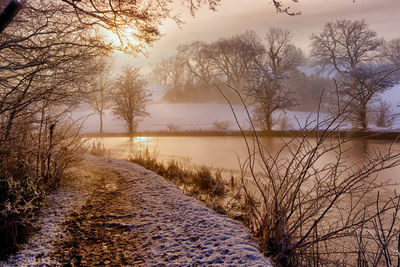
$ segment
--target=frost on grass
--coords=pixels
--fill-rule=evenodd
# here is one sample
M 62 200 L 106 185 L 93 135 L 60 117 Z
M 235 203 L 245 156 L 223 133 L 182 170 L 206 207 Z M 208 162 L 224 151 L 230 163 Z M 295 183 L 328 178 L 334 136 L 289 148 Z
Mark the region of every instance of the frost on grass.
M 17 255 L 12 257 L 6 265 L 29 265 L 46 264 L 55 265 L 71 263 L 76 265 L 88 263 L 107 264 L 117 263 L 139 266 L 183 266 L 194 265 L 207 266 L 211 265 L 234 266 L 271 266 L 269 260 L 259 252 L 257 243 L 253 240 L 245 227 L 230 219 L 216 213 L 197 200 L 187 196 L 179 189 L 159 176 L 137 165 L 125 161 L 103 157 L 87 156 L 86 162 L 91 168 L 90 183 L 80 185 L 80 191 L 70 187 L 64 187 L 49 199 L 52 204 L 44 210 L 44 214 L 39 222 L 43 227 Z M 68 222 L 74 225 L 73 229 L 78 229 L 77 233 L 67 228 Z M 72 256 L 79 258 L 79 262 L 71 261 Z M 75 248 L 70 248 L 68 244 L 74 244 Z M 87 234 L 93 236 L 88 239 Z M 107 258 L 103 257 L 106 252 Z
M 44 265 L 53 266 L 57 263 L 52 259 L 51 255 L 56 246 L 57 241 L 65 238 L 66 234 L 63 224 L 69 215 L 82 207 L 88 197 L 88 193 L 84 189 L 91 185 L 97 178 L 89 172 L 85 170 L 85 166 L 81 165 L 80 169 L 73 169 L 68 173 L 63 181 L 60 189 L 48 197 L 46 201 L 45 206 L 39 215 L 38 220 L 33 223 L 34 228 L 39 229 L 31 237 L 27 243 L 14 255 L 10 256 L 7 262 L 0 262 L 0 266 L 31 266 Z

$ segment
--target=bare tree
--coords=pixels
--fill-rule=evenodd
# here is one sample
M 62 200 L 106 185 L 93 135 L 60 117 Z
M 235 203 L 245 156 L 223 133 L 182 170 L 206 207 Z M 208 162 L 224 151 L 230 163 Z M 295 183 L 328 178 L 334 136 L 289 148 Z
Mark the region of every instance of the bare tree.
M 394 39 L 389 42 L 385 44 L 384 51 L 385 56 L 389 59 L 389 63 L 390 62 L 399 66 L 400 66 L 400 38 L 396 38 L 398 39 Z
M 103 132 L 103 120 L 104 110 L 109 106 L 110 102 L 110 98 L 112 82 L 111 83 L 110 71 L 111 65 L 102 60 L 98 63 L 101 67 L 101 68 L 93 86 L 96 88 L 91 93 L 89 97 L 88 101 L 91 107 L 98 113 L 100 122 L 99 129 L 99 133 L 102 134 Z
M 368 111 L 370 102 L 377 93 L 382 92 L 393 86 L 394 82 L 390 76 L 395 71 L 392 67 L 388 67 L 378 63 L 381 56 L 379 50 L 383 44 L 383 40 L 377 37 L 376 32 L 370 29 L 364 21 L 337 20 L 326 24 L 322 32 L 312 35 L 312 54 L 319 65 L 331 71 L 335 71 L 338 75 L 340 80 L 339 92 L 348 99 L 355 99 L 352 103 L 355 107 L 353 115 L 350 119 L 358 126 L 365 130 L 368 126 Z
M 127 66 L 123 71 L 123 72 L 117 79 L 115 83 L 115 89 L 113 92 L 113 99 L 114 105 L 113 112 L 119 117 L 125 121 L 127 129 L 129 134 L 133 134 L 136 130 L 137 125 L 139 117 L 149 116 L 145 109 L 147 104 L 150 100 L 151 95 L 146 89 L 146 81 L 140 78 L 139 68 L 134 68 Z
M 254 31 L 247 31 L 247 32 L 225 39 L 220 39 L 208 45 L 207 55 L 212 61 L 214 67 L 218 74 L 226 77 L 227 82 L 237 88 L 244 88 L 245 85 L 249 76 L 250 70 L 254 64 L 258 64 L 259 58 L 263 56 L 265 50 L 259 39 Z
M 296 70 L 302 63 L 304 59 L 304 55 L 302 51 L 291 43 L 291 34 L 288 30 L 280 28 L 269 28 L 266 35 L 266 52 L 264 56 L 254 64 L 250 73 L 250 80 L 247 92 L 251 102 L 255 106 L 254 113 L 254 120 L 259 128 L 270 132 L 274 124 L 273 115 L 277 110 L 285 110 L 295 105 L 294 91 L 286 86 L 285 81 L 290 78 L 290 72 Z
M 180 56 L 176 55 L 163 60 L 159 63 L 158 63 L 153 71 L 158 78 L 166 84 L 169 84 L 166 94 L 165 93 L 164 98 L 174 102 L 180 100 L 182 93 L 183 88 L 186 83 L 192 83 L 192 76 L 186 67 L 185 62 Z
M 287 109 L 295 105 L 294 92 L 286 88 L 282 84 L 280 78 L 275 78 L 272 72 L 271 72 L 266 68 L 261 68 L 255 67 L 251 73 L 250 83 L 247 89 L 247 94 L 251 102 L 250 103 L 255 107 L 253 111 L 253 119 L 258 128 L 264 130 L 271 131 L 274 124 L 273 115 L 276 111 Z
M 77 132 L 68 118 L 66 111 L 70 110 L 83 99 L 88 92 L 95 58 L 107 54 L 107 47 L 93 34 L 93 30 L 80 24 L 77 18 L 71 15 L 71 9 L 65 5 L 51 1 L 24 1 L 24 5 L 15 18 L 0 35 L 0 75 L 0 185 L 2 194 L 0 206 L 0 239 L 4 241 L 0 246 L 0 258 L 15 246 L 15 241 L 20 239 L 20 235 L 24 233 L 23 229 L 29 225 L 29 220 L 40 206 L 45 194 L 55 187 L 59 183 L 65 169 L 75 160 L 79 158 L 78 149 L 80 145 Z M 16 232 L 9 229 L 18 229 L 22 230 Z M 8 184 L 13 186 L 3 186 Z
M 151 75 L 151 79 L 154 80 L 155 84 L 159 86 L 166 85 L 169 83 L 169 79 L 168 74 L 165 68 L 166 67 L 166 63 L 165 60 L 162 60 L 162 61 L 154 65 L 152 69 Z
M 207 43 L 196 41 L 189 44 L 178 46 L 178 55 L 185 63 L 188 70 L 201 85 L 207 94 L 211 87 L 212 82 L 215 81 L 217 74 L 213 66 L 212 61 L 207 55 Z
M 278 28 L 272 27 L 267 30 L 266 36 L 266 55 L 267 53 L 266 61 L 272 72 L 274 76 L 278 77 L 287 74 L 289 72 L 294 70 L 303 63 L 304 59 L 304 54 L 301 49 L 296 47 L 291 41 L 292 35 L 289 30 L 282 28 Z
M 172 84 L 172 86 L 176 87 L 177 88 L 181 86 L 186 80 L 187 75 L 184 60 L 180 57 L 176 55 L 175 55 L 161 61 L 158 65 L 158 71 L 163 74 L 162 75 L 166 77 L 165 81 Z

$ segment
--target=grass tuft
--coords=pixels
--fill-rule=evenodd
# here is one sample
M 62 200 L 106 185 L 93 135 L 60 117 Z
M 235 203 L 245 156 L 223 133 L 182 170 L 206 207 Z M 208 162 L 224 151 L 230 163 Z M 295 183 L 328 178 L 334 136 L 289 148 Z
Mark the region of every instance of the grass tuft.
M 147 149 L 142 152 L 137 153 L 136 157 L 130 157 L 129 161 L 137 164 L 156 173 L 180 187 L 183 188 L 186 193 L 200 200 L 220 214 L 227 214 L 226 206 L 223 204 L 224 202 L 223 198 L 227 191 L 228 184 L 224 183 L 220 171 L 218 171 L 213 175 L 210 168 L 205 166 L 195 169 L 190 169 L 186 168 L 179 162 L 175 160 L 172 160 L 164 164 L 164 163 L 157 160 L 157 153 L 150 153 L 148 149 Z

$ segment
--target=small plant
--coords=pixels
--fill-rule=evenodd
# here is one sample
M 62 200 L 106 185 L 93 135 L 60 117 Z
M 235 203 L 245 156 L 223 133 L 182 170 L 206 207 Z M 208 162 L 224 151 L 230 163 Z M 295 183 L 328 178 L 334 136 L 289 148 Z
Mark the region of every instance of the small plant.
M 192 179 L 193 184 L 198 187 L 199 190 L 202 191 L 208 192 L 212 191 L 212 189 L 214 185 L 214 180 L 210 171 L 207 167 L 203 166 L 202 165 L 195 173 L 195 174 Z
M 176 124 L 171 122 L 172 123 L 168 123 L 167 125 L 167 128 L 169 132 L 177 132 L 180 128 L 180 126 Z
M 379 127 L 388 128 L 386 127 L 391 127 L 395 121 L 396 118 L 393 112 L 389 103 L 383 100 L 380 100 L 374 108 L 374 121 L 376 126 Z
M 88 153 L 97 156 L 110 156 L 110 151 L 107 150 L 104 145 L 100 140 L 96 140 L 92 142 L 90 147 L 88 149 Z
M 228 130 L 228 127 L 229 129 L 231 123 L 228 121 L 220 121 L 216 120 L 213 122 L 213 126 L 214 130 L 219 131 L 224 131 Z

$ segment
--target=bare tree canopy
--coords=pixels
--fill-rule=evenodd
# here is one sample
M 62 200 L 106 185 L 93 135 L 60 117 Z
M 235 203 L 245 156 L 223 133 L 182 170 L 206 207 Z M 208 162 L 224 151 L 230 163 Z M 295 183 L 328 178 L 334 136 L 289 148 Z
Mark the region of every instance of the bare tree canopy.
M 73 0 L 60 0 L 73 8 L 75 14 L 79 19 L 82 24 L 96 27 L 101 27 L 111 31 L 118 36 L 121 45 L 120 48 L 126 52 L 131 53 L 142 53 L 146 51 L 146 45 L 151 44 L 162 36 L 159 29 L 165 19 L 172 19 L 181 24 L 179 14 L 174 14 L 173 7 L 174 1 L 170 0 L 148 1 L 144 0 L 132 1 L 104 1 L 98 0 L 94 1 L 90 0 L 77 1 Z M 203 5 L 208 3 L 210 10 L 215 10 L 220 0 L 185 0 L 181 2 L 186 5 L 190 10 L 190 12 L 194 15 L 197 9 Z
M 110 98 L 112 85 L 110 72 L 112 63 L 108 62 L 108 64 L 105 59 L 100 59 L 97 64 L 100 67 L 95 69 L 97 75 L 98 75 L 95 79 L 93 83 L 93 89 L 90 93 L 90 95 L 88 98 L 88 102 L 89 104 L 99 116 L 100 123 L 99 128 L 99 133 L 102 134 L 103 132 L 103 117 L 105 109 L 109 107 L 110 103 Z
M 149 113 L 146 112 L 146 105 L 150 100 L 151 94 L 145 89 L 146 85 L 146 81 L 140 78 L 139 69 L 126 66 L 123 72 L 117 79 L 115 83 L 115 89 L 113 92 L 113 97 L 114 107 L 113 111 L 115 115 L 116 115 L 125 121 L 127 129 L 129 134 L 133 134 L 136 130 L 139 118 L 142 117 L 149 116 Z
M 242 88 L 246 81 L 251 67 L 255 64 L 259 64 L 259 61 L 265 52 L 265 48 L 254 31 L 248 31 L 244 33 L 236 35 L 230 38 L 222 38 L 208 45 L 207 55 L 212 61 L 212 63 L 218 74 L 226 77 L 227 82 L 236 88 Z
M 199 41 L 196 41 L 189 44 L 178 46 L 178 55 L 185 63 L 187 68 L 191 75 L 196 79 L 203 84 L 205 90 L 209 89 L 211 84 L 216 78 L 217 74 L 211 60 L 207 55 L 207 43 Z
M 351 20 L 337 20 L 337 21 L 327 23 L 319 34 L 313 34 L 311 38 L 312 44 L 312 55 L 322 67 L 333 69 L 342 74 L 354 72 L 363 65 L 371 63 L 378 58 L 378 49 L 383 45 L 383 39 L 377 37 L 377 33 L 369 28 L 368 24 L 363 20 L 349 21 Z
M 389 42 L 385 44 L 384 51 L 385 55 L 390 62 L 397 65 L 398 66 L 400 66 L 400 38 L 396 38 L 398 39 L 394 39 Z
M 267 43 L 266 45 L 267 63 L 271 69 L 275 76 L 279 76 L 295 69 L 303 63 L 304 59 L 304 54 L 301 49 L 297 48 L 291 41 L 292 35 L 289 30 L 282 28 L 278 28 L 272 27 L 268 29 L 265 40 L 266 39 Z
M 297 70 L 304 60 L 304 53 L 291 42 L 291 34 L 288 29 L 270 27 L 266 34 L 265 54 L 258 58 L 251 68 L 249 79 L 249 84 L 246 91 L 249 98 L 254 107 L 254 121 L 259 128 L 263 130 L 271 131 L 274 124 L 273 114 L 279 110 L 284 110 L 294 106 L 295 102 L 293 90 L 286 86 L 285 81 L 290 78 L 290 72 Z
M 351 100 L 355 107 L 353 114 L 350 118 L 356 126 L 365 129 L 368 127 L 368 118 L 369 104 L 377 94 L 382 92 L 393 86 L 396 81 L 392 80 L 391 75 L 397 70 L 391 66 L 382 63 L 383 55 L 381 51 L 384 43 L 383 39 L 377 37 L 377 33 L 369 28 L 366 22 L 362 20 L 351 21 L 349 20 L 338 20 L 326 24 L 322 32 L 312 35 L 311 39 L 312 43 L 312 56 L 316 59 L 316 63 L 331 72 L 335 72 L 338 76 L 339 81 L 338 88 L 340 94 L 345 97 L 344 103 Z

